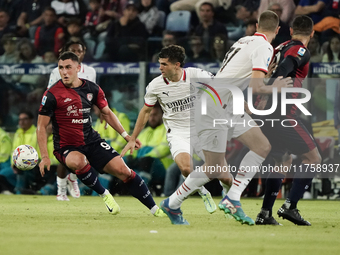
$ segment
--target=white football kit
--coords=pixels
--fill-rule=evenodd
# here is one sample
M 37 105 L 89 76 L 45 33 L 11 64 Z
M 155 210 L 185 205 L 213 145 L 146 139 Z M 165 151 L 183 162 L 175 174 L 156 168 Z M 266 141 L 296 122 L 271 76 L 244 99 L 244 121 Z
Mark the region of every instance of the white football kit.
M 78 77 L 84 79 L 88 80 L 92 82 L 96 83 L 96 72 L 94 68 L 82 63 L 81 64 L 81 68 L 79 72 L 78 73 Z M 58 67 L 57 67 L 51 72 L 48 85 L 47 89 L 48 88 L 49 88 L 59 80 L 61 79 L 61 78 Z
M 218 71 L 212 84 L 221 99 L 221 104 L 216 104 L 211 98 L 207 97 L 207 111 L 204 116 L 197 106 L 195 114 L 197 120 L 200 114 L 200 121 L 196 125 L 197 132 L 202 144 L 202 148 L 208 151 L 224 153 L 226 149 L 227 140 L 238 137 L 256 125 L 256 124 L 246 112 L 240 115 L 233 114 L 233 100 L 245 100 L 242 93 L 242 98 L 236 97 L 231 93 L 232 87 L 241 91 L 245 90 L 249 84 L 252 71 L 257 70 L 267 73 L 269 64 L 273 55 L 273 48 L 264 34 L 258 33 L 254 35 L 244 37 L 235 42 L 227 53 L 219 71 Z
M 172 82 L 165 78 L 161 75 L 152 80 L 146 88 L 145 101 L 145 105 L 150 107 L 155 105 L 157 101 L 159 102 L 163 111 L 163 119 L 164 125 L 167 131 L 167 138 L 172 155 L 174 159 L 180 153 L 184 152 L 193 155 L 193 151 L 204 160 L 204 157 L 200 147 L 196 131 L 194 126 L 193 115 L 194 104 L 197 98 L 195 86 L 190 83 L 191 79 L 199 80 L 197 79 L 211 80 L 213 76 L 211 73 L 197 68 L 185 68 L 179 82 Z

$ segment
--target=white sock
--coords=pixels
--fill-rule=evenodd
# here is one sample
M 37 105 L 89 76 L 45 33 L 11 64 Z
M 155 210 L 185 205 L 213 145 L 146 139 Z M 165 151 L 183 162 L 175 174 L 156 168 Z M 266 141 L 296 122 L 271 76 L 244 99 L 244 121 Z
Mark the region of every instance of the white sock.
M 150 212 L 153 214 L 157 213 L 155 212 L 160 208 L 156 205 L 154 206 L 150 209 Z
M 231 187 L 227 194 L 230 199 L 233 200 L 239 201 L 242 194 L 245 189 L 251 180 L 258 171 L 261 164 L 265 159 L 254 152 L 253 151 L 249 151 L 244 157 L 241 162 L 240 167 Z
M 102 198 L 106 196 L 107 194 L 111 194 L 110 193 L 106 188 L 103 194 L 99 194 Z
M 200 171 L 199 172 L 195 170 L 187 177 L 183 183 L 169 198 L 169 207 L 172 209 L 178 209 L 181 205 L 184 200 L 191 194 L 200 189 L 202 186 L 210 181 L 210 179 L 204 172 Z
M 200 196 L 208 194 L 210 192 L 203 186 L 202 186 L 198 189 L 198 194 L 199 192 Z M 185 181 L 187 177 L 186 178 L 183 174 L 182 176 L 184 179 Z
M 221 181 L 219 181 L 220 184 L 223 190 L 222 192 L 224 193 L 221 193 L 225 196 L 228 192 L 230 189 L 233 182 L 233 179 L 231 182 L 231 185 L 228 185 L 224 183 Z M 233 178 L 232 175 L 231 178 Z
M 76 181 L 78 179 L 76 174 L 72 173 L 69 174 L 69 179 L 72 181 Z
M 57 195 L 66 195 L 67 189 L 67 179 L 65 178 L 61 178 L 57 176 L 57 182 L 58 190 Z

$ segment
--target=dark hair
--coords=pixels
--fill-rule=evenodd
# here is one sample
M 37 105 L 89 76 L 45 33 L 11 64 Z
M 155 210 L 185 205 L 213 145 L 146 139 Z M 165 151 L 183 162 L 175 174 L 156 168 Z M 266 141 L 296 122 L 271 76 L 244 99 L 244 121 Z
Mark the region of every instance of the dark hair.
M 6 44 L 8 42 L 13 42 L 13 43 L 17 42 L 18 38 L 17 36 L 16 38 L 16 35 L 12 33 L 7 33 L 3 35 L 0 42 L 1 42 L 2 45 Z
M 314 24 L 312 19 L 306 15 L 296 16 L 292 23 L 293 35 L 298 35 L 309 36 L 313 32 L 313 28 Z
M 252 25 L 257 26 L 255 25 L 259 22 L 255 19 L 249 19 L 246 23 L 245 25 L 248 26 L 248 25 Z
M 279 24 L 279 19 L 278 15 L 274 12 L 269 10 L 267 10 L 262 13 L 261 14 L 259 18 L 258 25 L 259 30 L 270 32 L 274 32 L 277 28 Z
M 72 24 L 74 24 L 81 27 L 82 25 L 80 20 L 76 18 L 72 18 L 68 20 L 67 25 L 68 26 Z
M 81 45 L 84 51 L 86 51 L 86 47 L 84 43 L 80 41 L 73 41 L 71 40 L 64 44 L 63 49 L 62 47 L 61 53 L 68 51 L 69 51 L 69 47 L 72 45 L 77 44 Z
M 143 11 L 147 12 L 153 7 L 156 5 L 155 0 L 151 0 L 151 2 L 149 6 L 148 7 L 144 7 L 141 2 L 142 2 L 142 0 L 138 0 L 136 3 L 136 7 L 137 5 L 138 12 L 142 12 Z
M 20 53 L 19 54 L 20 59 L 24 60 L 25 61 L 30 61 L 34 59 L 37 55 L 36 49 L 30 39 L 26 38 L 22 38 L 17 45 L 17 48 Z M 28 45 L 30 47 L 31 51 L 31 56 L 28 58 L 22 54 L 20 48 L 24 45 Z
M 219 37 L 223 42 L 224 49 L 226 54 L 228 50 L 227 51 L 228 42 L 228 38 L 226 34 L 216 34 L 213 38 L 212 45 L 211 43 L 210 53 L 214 60 L 215 58 L 216 60 L 217 56 L 214 48 L 214 44 L 217 37 Z
M 334 58 L 333 53 L 331 49 L 331 41 L 334 39 L 338 39 L 340 42 L 340 38 L 337 34 L 336 36 L 334 36 L 330 39 L 328 44 L 327 46 L 326 53 L 328 57 L 328 60 L 329 62 L 333 62 Z M 338 54 L 338 59 L 340 59 L 340 51 Z
M 53 12 L 56 17 L 57 15 L 57 14 L 54 8 L 50 7 L 46 7 L 43 12 L 48 11 L 49 11 Z
M 59 62 L 59 60 L 63 60 L 63 61 L 68 59 L 72 59 L 71 60 L 76 62 L 80 64 L 78 56 L 74 53 L 70 51 L 66 51 L 62 53 L 61 53 L 58 59 Z
M 203 2 L 199 7 L 200 10 L 201 6 L 205 5 L 209 5 L 211 8 L 212 12 L 216 12 L 214 10 L 214 6 L 209 2 Z
M 179 62 L 181 67 L 185 66 L 184 65 L 185 55 L 185 50 L 182 46 L 174 45 L 170 45 L 168 46 L 163 48 L 158 55 L 159 58 L 168 58 L 168 61 L 172 63 L 174 63 Z
M 28 118 L 32 120 L 33 118 L 34 120 L 34 116 L 33 113 L 27 110 L 21 110 L 19 114 L 20 116 L 20 114 L 24 114 L 28 116 Z

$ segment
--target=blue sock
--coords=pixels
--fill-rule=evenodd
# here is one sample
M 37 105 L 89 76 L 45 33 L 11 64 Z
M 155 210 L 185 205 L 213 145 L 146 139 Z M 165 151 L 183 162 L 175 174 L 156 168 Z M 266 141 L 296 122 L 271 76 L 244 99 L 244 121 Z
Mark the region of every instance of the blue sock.
M 98 179 L 97 174 L 94 168 L 87 164 L 84 168 L 75 171 L 78 178 L 78 179 L 88 187 L 90 188 L 99 194 L 103 194 L 105 191 L 105 189 L 101 184 Z
M 311 178 L 311 174 L 305 171 L 309 169 L 309 165 L 302 164 L 301 166 L 301 170 L 295 174 L 290 192 L 287 198 L 287 201 L 289 201 L 290 205 L 289 209 L 295 209 L 298 201 L 302 198 L 305 191 L 309 186 L 310 185 L 313 178 L 312 176 Z
M 262 206 L 262 209 L 268 210 L 269 212 L 269 217 L 272 216 L 272 208 L 274 204 L 281 187 L 282 183 L 282 182 L 285 177 L 284 175 L 280 173 L 273 172 L 268 175 L 268 176 L 266 180 L 266 185 L 265 194 Z
M 138 174 L 137 174 L 132 170 L 131 169 L 131 174 L 127 179 L 123 181 L 129 190 L 132 196 L 136 198 L 147 207 L 150 209 L 154 207 L 156 205 L 150 192 L 148 188 L 144 182 Z

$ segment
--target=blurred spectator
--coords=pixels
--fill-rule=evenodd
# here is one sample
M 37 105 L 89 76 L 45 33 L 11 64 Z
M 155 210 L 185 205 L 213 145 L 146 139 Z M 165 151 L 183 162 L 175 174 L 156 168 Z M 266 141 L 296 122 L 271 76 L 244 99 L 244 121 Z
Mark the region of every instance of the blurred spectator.
M 212 50 L 211 51 L 211 55 L 213 59 L 214 62 L 219 62 L 217 63 L 222 64 L 223 60 L 224 60 L 225 56 L 232 44 L 232 42 L 230 41 L 228 41 L 227 37 L 223 34 L 219 34 L 221 35 L 216 35 L 213 40 Z
M 171 13 L 170 12 L 170 5 L 174 2 L 179 1 L 177 0 L 156 0 L 156 5 L 157 9 L 166 13 L 167 14 Z
M 310 62 L 313 63 L 318 63 L 322 61 L 322 56 L 320 50 L 320 44 L 318 38 L 318 36 L 314 34 L 314 35 L 310 40 L 308 46 L 309 51 L 311 56 L 310 58 Z
M 84 2 L 83 0 L 52 0 L 51 5 L 52 8 L 55 9 L 58 21 L 58 22 L 61 26 L 66 27 L 69 20 L 69 19 L 74 18 L 80 19 L 82 24 L 84 23 L 86 14 L 87 12 L 87 7 Z
M 186 10 L 191 12 L 195 11 L 197 15 L 197 16 L 200 20 L 200 8 L 203 3 L 210 3 L 213 7 L 216 12 L 216 10 L 223 15 L 229 17 L 223 17 L 224 22 L 232 22 L 234 19 L 235 14 L 233 13 L 232 6 L 233 1 L 231 0 L 180 0 L 172 3 L 170 7 L 171 11 L 175 11 Z M 229 10 L 229 8 L 231 12 L 224 12 Z
M 107 28 L 112 20 L 117 20 L 123 15 L 123 11 L 127 3 L 127 0 L 118 0 L 120 1 L 114 0 L 101 0 L 101 6 L 99 10 L 99 24 L 95 27 L 96 33 L 101 33 L 103 34 L 99 37 L 99 41 L 100 40 L 105 37 Z
M 19 29 L 18 34 L 22 36 L 29 36 L 30 39 L 34 39 L 35 32 L 38 26 L 42 24 L 43 19 L 42 15 L 45 8 L 49 7 L 50 5 L 51 0 L 25 0 L 21 7 L 23 7 L 19 17 L 17 21 L 17 25 Z
M 191 62 L 211 62 L 212 60 L 210 53 L 204 49 L 204 44 L 203 46 L 202 38 L 198 36 L 192 36 L 190 39 L 189 46 L 190 44 L 190 48 L 187 52 L 187 58 L 186 62 L 190 63 Z
M 36 31 L 35 36 L 35 40 L 34 44 L 39 56 L 43 56 L 45 52 L 49 51 L 53 51 L 57 56 L 59 51 L 62 47 L 64 37 L 64 33 L 62 28 L 58 25 L 56 13 L 54 9 L 48 6 L 43 13 L 43 25 L 39 26 Z
M 22 74 L 24 75 L 12 75 L 14 80 L 20 84 L 20 87 L 25 94 L 27 93 L 27 100 L 33 104 L 32 107 L 36 106 L 38 110 L 38 108 L 42 94 L 36 95 L 36 91 L 40 91 L 40 89 L 44 87 L 46 81 L 42 75 Z M 34 46 L 28 38 L 23 38 L 18 42 L 19 59 L 19 63 L 28 63 L 39 64 L 44 63 L 43 58 L 37 55 Z
M 55 54 L 53 53 L 55 52 L 49 51 L 47 53 L 46 51 L 43 57 L 44 61 L 44 62 L 50 64 L 59 62 L 58 61 L 58 60 Z
M 18 46 L 19 56 L 19 63 L 44 63 L 44 61 L 42 57 L 37 55 L 34 46 L 28 38 L 22 38 L 19 42 L 17 48 Z M 32 75 L 24 74 L 22 75 L 15 75 L 15 80 L 20 83 L 23 84 L 28 84 L 26 85 L 32 88 L 39 87 L 41 86 L 40 80 L 42 75 Z
M 258 10 L 257 12 L 260 2 L 260 0 L 245 0 L 241 1 L 238 1 L 236 7 L 236 18 L 246 23 L 251 19 L 257 19 L 258 15 Z
M 274 39 L 271 44 L 272 44 L 274 48 L 280 44 L 291 39 L 290 30 L 289 25 L 288 25 L 281 20 L 281 15 L 282 17 L 283 10 L 280 4 L 276 3 L 273 4 L 269 6 L 269 10 L 270 10 L 276 13 L 280 19 L 279 22 L 280 29 L 279 29 L 278 33 Z
M 94 37 L 97 35 L 96 26 L 100 23 L 100 19 L 99 12 L 101 5 L 101 0 L 90 0 L 89 3 L 89 10 L 86 15 L 84 26 L 86 33 L 86 37 L 84 34 L 84 38 L 89 38 Z
M 14 177 L 13 172 L 12 168 L 11 170 L 10 160 L 12 153 L 12 142 L 8 134 L 0 127 L 0 144 L 1 142 L 0 151 L 0 190 L 1 194 L 12 194 L 14 190 L 15 182 L 15 178 L 9 179 L 11 178 L 6 178 L 11 176 Z M 0 126 L 2 124 L 0 119 Z
M 14 34 L 10 33 L 9 34 L 5 34 L 1 39 L 1 44 L 4 49 L 4 54 L 0 56 L 0 63 L 5 64 L 17 63 L 18 59 L 18 52 L 16 51 L 17 47 L 16 46 L 18 39 Z
M 204 47 L 207 51 L 211 48 L 212 43 L 211 43 L 214 36 L 218 34 L 224 34 L 228 37 L 228 33 L 226 27 L 226 26 L 219 22 L 214 19 L 214 8 L 212 4 L 207 2 L 203 2 L 205 3 L 202 3 L 199 9 L 200 24 L 195 28 L 195 35 L 203 37 Z
M 296 7 L 294 1 L 292 0 L 261 0 L 260 3 L 260 5 L 258 9 L 258 17 L 259 17 L 261 13 L 270 8 L 268 8 L 274 4 L 279 4 L 281 8 L 282 6 L 281 13 L 281 18 L 280 16 L 281 21 L 289 25 L 294 16 L 294 12 Z
M 159 17 L 159 13 L 157 8 L 155 5 L 155 0 L 139 0 L 139 14 L 138 16 L 141 22 L 145 24 L 146 29 L 150 35 L 154 33 L 158 22 Z
M 108 53 L 110 61 L 117 61 L 134 62 L 143 59 L 145 50 L 145 44 L 148 34 L 144 24 L 139 20 L 138 15 L 138 10 L 136 5 L 133 1 L 129 1 L 126 7 L 123 12 L 123 16 L 117 21 L 112 21 L 108 29 L 106 41 L 106 52 Z
M 322 20 L 325 17 L 324 12 L 325 8 L 329 5 L 332 4 L 333 0 L 300 0 L 299 4 L 295 10 L 295 15 L 307 15 L 311 17 L 314 23 L 315 24 Z
M 9 113 L 9 105 L 11 95 L 14 96 L 13 91 L 13 76 L 9 74 L 4 74 L 0 76 L 0 96 L 1 100 L 0 101 L 0 119 L 7 120 Z M 16 45 L 17 43 L 17 37 L 13 34 L 9 33 L 4 35 L 1 39 L 1 45 L 5 50 L 4 54 L 0 56 L 0 64 L 12 64 L 18 62 L 18 53 Z
M 246 24 L 245 36 L 251 36 L 255 34 L 256 30 L 256 24 L 258 23 L 257 20 L 253 19 L 250 19 Z
M 11 33 L 15 34 L 16 32 L 15 26 L 12 26 L 8 24 L 9 18 L 8 12 L 7 12 L 4 10 L 0 9 L 0 39 L 6 34 Z M 0 54 L 1 56 L 4 52 L 4 51 L 3 47 L 0 47 Z
M 149 116 L 148 124 L 150 124 L 145 128 L 144 128 L 138 137 L 142 144 L 142 147 L 138 151 L 134 151 L 133 155 L 125 157 L 128 166 L 133 169 L 137 170 L 147 185 L 152 186 L 152 184 L 159 184 L 163 185 L 165 176 L 166 170 L 173 162 L 167 140 L 166 139 L 166 130 L 162 121 L 163 111 L 158 103 L 152 110 Z
M 340 38 L 339 36 L 335 36 L 331 38 L 326 49 L 326 53 L 324 54 L 322 58 L 322 62 L 339 62 L 340 56 Z
M 174 32 L 169 31 L 165 30 L 164 32 L 163 30 L 162 47 L 170 46 L 168 45 L 176 44 L 177 42 L 176 36 Z M 152 62 L 156 63 L 157 62 L 158 64 L 158 54 L 160 50 L 161 49 L 157 49 L 153 56 L 152 57 Z
M 22 8 L 23 5 L 21 0 L 1 0 L 0 3 L 0 9 L 4 10 L 8 13 L 9 19 L 8 23 L 12 26 L 16 26 L 17 22 L 18 19 L 21 12 Z
M 64 41 L 84 41 L 83 36 L 83 27 L 79 19 L 76 19 L 72 18 L 74 19 L 69 19 L 69 20 L 66 27 L 66 35 L 65 33 Z

